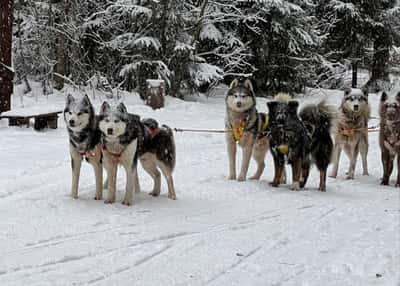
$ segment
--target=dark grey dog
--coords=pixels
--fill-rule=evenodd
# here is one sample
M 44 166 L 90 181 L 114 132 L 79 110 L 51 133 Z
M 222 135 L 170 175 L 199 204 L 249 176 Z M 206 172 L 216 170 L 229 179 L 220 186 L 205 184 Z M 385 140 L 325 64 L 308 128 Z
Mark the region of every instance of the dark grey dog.
M 95 199 L 98 200 L 102 199 L 103 183 L 102 184 L 103 177 L 102 156 L 100 148 L 100 139 L 101 133 L 98 126 L 98 118 L 95 116 L 94 109 L 87 95 L 86 95 L 80 100 L 76 100 L 72 95 L 68 95 L 64 112 L 64 121 L 65 121 L 69 136 L 72 174 L 72 182 L 71 193 L 72 197 L 77 198 L 78 196 L 78 190 L 80 173 L 82 160 L 85 158 L 93 167 L 95 172 L 96 186 L 96 192 Z
M 379 139 L 381 151 L 381 158 L 383 166 L 383 178 L 381 182 L 382 185 L 388 185 L 391 174 L 393 170 L 394 160 L 397 155 L 397 162 L 398 172 L 397 176 L 396 187 L 400 187 L 400 91 L 394 96 L 390 96 L 384 91 L 381 96 L 381 101 L 379 110 L 381 119 L 380 126 L 380 132 Z
M 303 164 L 302 181 L 300 187 L 304 187 L 308 179 L 311 163 L 315 163 L 320 173 L 320 178 L 319 191 L 326 191 L 326 184 L 327 168 L 330 163 L 333 151 L 333 141 L 330 133 L 333 122 L 336 120 L 336 116 L 335 108 L 326 104 L 323 100 L 318 104 L 311 104 L 307 105 L 300 111 L 299 115 L 311 139 L 310 154 Z
M 307 163 L 310 152 L 311 141 L 307 134 L 307 132 L 297 113 L 299 102 L 292 100 L 284 101 L 275 100 L 267 103 L 269 111 L 270 122 L 269 127 L 270 132 L 269 136 L 270 140 L 270 148 L 273 156 L 275 168 L 274 178 L 271 184 L 272 186 L 276 187 L 280 184 L 284 171 L 285 162 L 288 162 L 292 167 L 292 172 L 293 180 L 291 188 L 293 190 L 299 190 L 300 187 L 304 186 L 304 182 L 301 181 L 302 177 L 302 166 Z M 278 98 L 284 96 L 280 95 Z

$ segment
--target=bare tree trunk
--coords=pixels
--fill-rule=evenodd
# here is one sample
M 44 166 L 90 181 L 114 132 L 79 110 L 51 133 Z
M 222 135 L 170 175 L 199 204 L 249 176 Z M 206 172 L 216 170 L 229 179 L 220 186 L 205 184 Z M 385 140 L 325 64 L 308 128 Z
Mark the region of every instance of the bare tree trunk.
M 13 8 L 14 0 L 2 0 L 0 3 L 0 113 L 5 111 L 10 110 L 11 104 L 11 95 L 13 91 L 13 79 L 14 73 L 11 68 L 12 64 L 12 34 L 13 12 Z
M 57 37 L 56 44 L 56 57 L 57 63 L 55 66 L 55 72 L 65 77 L 66 73 L 66 38 L 63 33 L 59 33 Z M 64 25 L 67 19 L 69 12 L 69 4 L 70 6 L 69 0 L 65 0 L 61 2 L 60 11 L 65 11 L 61 15 L 57 15 L 56 20 L 56 24 L 58 24 L 60 28 Z M 55 88 L 59 90 L 64 87 L 64 77 L 55 76 Z
M 357 75 L 358 63 L 357 61 L 353 61 L 352 64 L 352 88 L 357 88 Z

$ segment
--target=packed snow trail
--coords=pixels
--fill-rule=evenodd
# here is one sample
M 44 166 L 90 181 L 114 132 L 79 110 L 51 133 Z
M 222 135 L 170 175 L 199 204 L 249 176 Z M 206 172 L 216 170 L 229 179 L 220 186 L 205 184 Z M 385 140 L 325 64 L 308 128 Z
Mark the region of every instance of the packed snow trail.
M 59 129 L 39 132 L 24 128 L 10 128 L 0 121 L 0 246 L 0 285 L 261 285 L 363 285 L 400 285 L 400 190 L 393 187 L 380 187 L 379 182 L 382 171 L 377 133 L 371 133 L 369 154 L 370 176 L 363 178 L 358 164 L 355 181 L 344 180 L 348 161 L 343 155 L 337 179 L 328 179 L 326 194 L 317 191 L 319 176 L 314 168 L 305 191 L 291 192 L 287 185 L 273 189 L 268 184 L 274 174 L 270 153 L 267 159 L 267 166 L 261 180 L 241 182 L 227 180 L 227 159 L 224 134 L 175 133 L 177 149 L 177 166 L 174 174 L 178 201 L 167 200 L 164 180 L 161 197 L 155 198 L 146 194 L 152 187 L 152 180 L 140 169 L 139 175 L 142 191 L 136 198 L 134 206 L 128 207 L 121 204 L 125 178 L 120 170 L 117 202 L 111 206 L 94 200 L 94 176 L 90 165 L 85 164 L 82 169 L 79 199 L 75 200 L 70 197 L 70 166 L 68 150 L 68 138 L 61 117 Z M 172 127 L 220 129 L 224 126 L 224 100 L 221 95 L 210 98 L 195 97 L 196 101 L 186 102 L 168 98 L 166 109 L 153 111 L 134 97 L 125 97 L 129 111 L 145 117 L 153 117 Z M 27 102 L 26 105 L 52 104 L 56 107 L 63 107 L 63 96 L 56 96 L 48 100 Z M 329 101 L 338 104 L 341 98 L 341 92 L 325 91 L 330 94 Z M 371 94 L 372 110 L 376 117 L 378 97 Z M 301 103 L 321 100 L 322 96 L 300 98 Z M 265 99 L 259 99 L 258 108 L 266 112 Z M 101 100 L 97 98 L 94 102 L 98 110 Z M 255 169 L 252 161 L 250 175 Z

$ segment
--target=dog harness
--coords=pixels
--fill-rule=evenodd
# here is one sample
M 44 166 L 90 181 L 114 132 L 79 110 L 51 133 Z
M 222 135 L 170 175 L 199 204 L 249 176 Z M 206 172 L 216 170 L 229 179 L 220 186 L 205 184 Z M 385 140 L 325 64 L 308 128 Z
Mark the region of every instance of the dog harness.
M 247 123 L 248 119 L 246 118 L 245 120 L 241 120 L 239 125 L 231 127 L 232 133 L 235 141 L 238 142 L 242 137 L 245 131 L 247 131 L 251 129 L 254 125 L 254 124 L 251 126 L 246 128 Z M 260 138 L 267 134 L 264 134 L 269 125 L 269 117 L 270 116 L 266 115 L 264 121 L 259 129 L 258 134 L 259 135 L 263 135 L 259 137 Z M 260 119 L 258 116 L 257 121 Z

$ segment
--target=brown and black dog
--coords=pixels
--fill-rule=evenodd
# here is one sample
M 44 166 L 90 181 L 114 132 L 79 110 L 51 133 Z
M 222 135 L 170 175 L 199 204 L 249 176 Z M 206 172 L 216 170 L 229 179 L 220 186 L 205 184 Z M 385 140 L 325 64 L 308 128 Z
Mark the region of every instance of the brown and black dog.
M 380 105 L 379 109 L 381 122 L 380 123 L 380 134 L 379 139 L 381 151 L 381 158 L 383 166 L 383 177 L 381 183 L 383 185 L 389 185 L 389 181 L 393 170 L 395 157 L 397 156 L 397 165 L 398 169 L 396 187 L 400 187 L 400 91 L 394 96 L 389 96 L 386 92 L 382 92 Z

